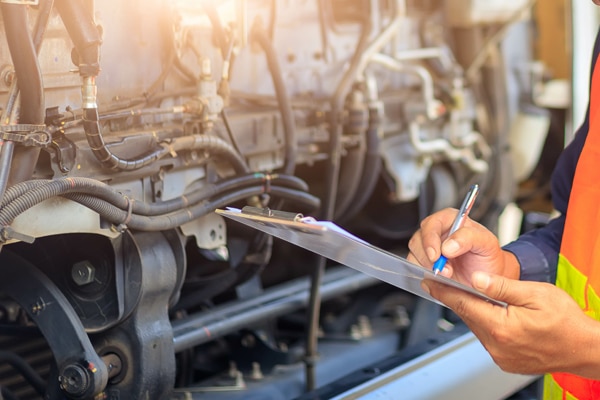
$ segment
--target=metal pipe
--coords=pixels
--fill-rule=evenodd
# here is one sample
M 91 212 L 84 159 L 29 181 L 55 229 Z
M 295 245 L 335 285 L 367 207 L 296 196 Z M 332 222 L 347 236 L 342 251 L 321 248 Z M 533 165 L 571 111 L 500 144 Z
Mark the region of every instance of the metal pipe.
M 394 71 L 400 72 L 404 72 L 416 75 L 421 80 L 422 84 L 421 90 L 425 101 L 427 118 L 434 119 L 438 117 L 440 113 L 440 106 L 443 104 L 435 98 L 434 91 L 434 84 L 432 76 L 427 69 L 419 65 L 403 64 L 397 60 L 389 56 L 382 54 L 376 54 L 371 57 L 371 62 L 374 62 Z
M 202 344 L 267 318 L 273 318 L 304 307 L 308 304 L 308 291 L 310 284 L 308 278 L 303 278 L 265 290 L 265 293 L 252 299 L 247 299 L 217 307 L 206 313 L 191 316 L 184 319 L 172 321 L 175 352 L 179 352 L 194 346 Z M 321 290 L 321 295 L 323 300 L 374 285 L 379 281 L 372 277 L 345 267 L 331 269 L 324 275 Z

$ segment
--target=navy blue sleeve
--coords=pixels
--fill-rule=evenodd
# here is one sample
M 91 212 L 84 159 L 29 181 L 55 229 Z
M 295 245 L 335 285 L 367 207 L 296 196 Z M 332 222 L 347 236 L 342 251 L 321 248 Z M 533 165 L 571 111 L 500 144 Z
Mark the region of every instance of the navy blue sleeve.
M 551 192 L 554 208 L 560 213 L 558 217 L 554 218 L 548 225 L 522 235 L 515 241 L 506 245 L 504 249 L 514 254 L 517 258 L 520 264 L 522 280 L 530 280 L 552 282 L 556 282 L 556 272 L 560 247 L 572 184 L 577 163 L 589 130 L 589 103 L 584 122 L 577 131 L 573 139 L 560 155 L 552 175 Z M 600 51 L 600 31 L 596 38 L 592 66 L 592 72 Z

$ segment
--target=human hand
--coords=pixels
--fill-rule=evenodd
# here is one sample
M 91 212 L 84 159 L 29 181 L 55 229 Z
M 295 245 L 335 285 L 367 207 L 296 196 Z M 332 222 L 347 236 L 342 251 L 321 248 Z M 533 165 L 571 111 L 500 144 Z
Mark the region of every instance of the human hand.
M 452 309 L 471 329 L 501 369 L 508 372 L 526 374 L 539 374 L 549 372 L 566 372 L 594 379 L 600 379 L 600 369 L 597 364 L 599 355 L 596 350 L 600 342 L 600 324 L 595 320 L 585 315 L 578 305 L 567 293 L 553 285 L 548 283 L 518 281 L 495 275 L 476 271 L 472 276 L 473 287 L 492 298 L 508 303 L 506 308 L 492 304 L 465 292 L 432 280 L 423 280 L 423 289 Z
M 419 230 L 410 238 L 408 260 L 430 269 L 434 262 L 443 254 L 449 259 L 441 274 L 454 279 L 464 284 L 471 285 L 471 277 L 474 271 L 484 271 L 513 278 L 519 278 L 519 263 L 512 254 L 502 250 L 495 235 L 482 225 L 469 218 L 465 221 L 464 226 L 452 234 L 451 238 L 446 238 L 456 216 L 457 209 L 447 208 L 431 215 L 423 220 Z

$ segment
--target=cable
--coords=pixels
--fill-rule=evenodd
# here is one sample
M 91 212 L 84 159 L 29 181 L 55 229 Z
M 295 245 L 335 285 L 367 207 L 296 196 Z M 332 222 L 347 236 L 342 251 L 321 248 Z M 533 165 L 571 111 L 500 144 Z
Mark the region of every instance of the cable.
M 20 356 L 16 353 L 2 350 L 0 350 L 0 362 L 9 364 L 19 372 L 36 391 L 38 393 L 42 396 L 44 395 L 46 388 L 46 383 L 36 371 Z
M 308 209 L 315 210 L 320 206 L 320 200 L 302 190 L 274 185 L 270 181 L 270 176 L 263 174 L 254 174 L 244 177 L 235 177 L 215 185 L 207 186 L 206 190 L 200 189 L 191 195 L 185 196 L 157 205 L 149 205 L 131 200 L 96 180 L 87 178 L 67 178 L 42 182 L 28 181 L 10 188 L 0 211 L 0 227 L 7 227 L 21 213 L 47 199 L 58 196 L 65 196 L 97 212 L 110 222 L 118 225 L 125 224 L 132 229 L 155 231 L 172 229 L 210 212 L 217 208 L 226 206 L 249 197 L 267 193 L 278 198 L 282 198 L 300 205 Z M 304 189 L 304 185 L 297 178 L 283 177 L 282 183 Z M 141 215 L 136 212 L 144 213 L 150 215 Z M 254 186 L 245 187 L 248 183 Z
M 19 400 L 19 398 L 7 388 L 5 387 L 0 387 L 0 400 Z
M 28 28 L 27 6 L 23 4 L 10 4 L 2 2 L 0 6 L 2 13 L 7 41 L 16 75 L 16 89 L 10 93 L 15 97 L 9 98 L 8 107 L 14 107 L 17 94 L 20 94 L 20 103 L 26 105 L 19 110 L 19 123 L 40 125 L 44 123 L 45 116 L 44 111 L 44 96 L 40 65 L 37 57 L 37 53 L 46 25 L 47 20 L 46 3 L 42 7 L 44 12 L 39 15 L 34 34 L 39 43 L 34 43 Z M 32 176 L 40 151 L 40 147 L 18 147 L 12 155 L 13 160 L 9 174 L 8 185 L 28 179 Z M 10 114 L 6 114 L 10 120 L 13 109 Z M 10 122 L 5 119 L 3 123 Z
M 250 197 L 265 194 L 263 186 L 255 186 L 220 195 L 215 199 L 167 214 L 156 216 L 142 216 L 129 213 L 112 205 L 106 201 L 88 196 L 77 194 L 68 195 L 68 198 L 81 204 L 91 209 L 99 214 L 109 222 L 118 225 L 125 223 L 129 229 L 144 231 L 162 231 L 172 229 L 212 212 L 217 208 L 221 208 L 246 199 Z M 270 191 L 271 195 L 295 202 L 305 207 L 313 209 L 318 208 L 320 202 L 318 198 L 302 192 L 285 188 L 280 188 L 272 186 Z
M 277 54 L 269 37 L 259 20 L 252 27 L 251 36 L 261 47 L 264 51 L 278 102 L 279 109 L 281 113 L 285 138 L 285 152 L 284 156 L 285 164 L 283 168 L 283 173 L 290 174 L 294 173 L 297 155 L 296 130 L 291 104 L 277 57 Z

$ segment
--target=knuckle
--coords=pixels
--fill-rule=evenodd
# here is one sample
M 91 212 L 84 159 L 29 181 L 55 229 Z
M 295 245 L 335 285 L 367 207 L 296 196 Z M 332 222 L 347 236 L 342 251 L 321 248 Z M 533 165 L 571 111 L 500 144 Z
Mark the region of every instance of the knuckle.
M 502 298 L 506 296 L 508 288 L 507 285 L 507 281 L 504 279 L 500 279 L 497 284 L 495 297 Z
M 498 327 L 491 329 L 490 334 L 496 344 L 502 345 L 506 344 L 510 342 L 510 337 L 504 329 Z M 502 355 L 497 355 L 500 356 Z
M 420 234 L 418 230 L 409 240 L 408 244 L 408 248 L 412 251 L 414 251 L 416 246 L 416 235 Z

